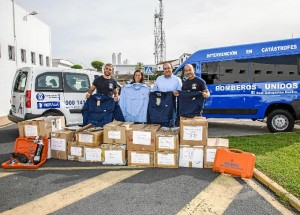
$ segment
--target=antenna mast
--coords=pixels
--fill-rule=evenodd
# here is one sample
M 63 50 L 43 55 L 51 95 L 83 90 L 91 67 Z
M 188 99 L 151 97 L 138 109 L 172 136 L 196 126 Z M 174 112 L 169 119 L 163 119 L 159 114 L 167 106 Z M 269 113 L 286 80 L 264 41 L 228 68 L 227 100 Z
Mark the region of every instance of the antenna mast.
M 166 60 L 166 47 L 165 34 L 163 26 L 163 7 L 162 0 L 159 0 L 159 12 L 155 11 L 154 18 L 154 38 L 155 40 L 154 45 L 155 45 L 154 49 L 155 64 L 162 62 Z

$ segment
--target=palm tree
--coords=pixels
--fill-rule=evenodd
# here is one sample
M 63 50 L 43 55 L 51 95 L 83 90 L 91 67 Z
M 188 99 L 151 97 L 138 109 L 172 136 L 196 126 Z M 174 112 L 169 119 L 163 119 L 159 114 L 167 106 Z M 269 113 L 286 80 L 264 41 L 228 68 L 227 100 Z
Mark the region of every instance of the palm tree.
M 144 64 L 141 62 L 137 62 L 135 69 L 138 70 L 139 69 L 140 70 L 144 70 Z

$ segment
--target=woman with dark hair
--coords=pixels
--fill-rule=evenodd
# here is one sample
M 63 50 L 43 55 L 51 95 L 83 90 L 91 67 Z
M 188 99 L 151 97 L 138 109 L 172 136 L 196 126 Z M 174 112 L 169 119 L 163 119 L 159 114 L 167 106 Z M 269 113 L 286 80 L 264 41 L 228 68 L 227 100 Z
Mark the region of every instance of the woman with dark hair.
M 143 83 L 144 81 L 144 73 L 139 69 L 137 69 L 134 73 L 132 79 L 133 81 L 129 84 L 138 83 Z
M 133 77 L 133 81 L 129 84 L 128 84 L 123 87 L 121 95 L 120 94 L 119 104 L 123 114 L 125 121 L 131 122 L 142 123 L 146 123 L 147 121 L 147 111 L 149 98 L 150 88 L 147 84 L 144 83 L 144 75 L 142 71 L 138 69 L 134 72 Z

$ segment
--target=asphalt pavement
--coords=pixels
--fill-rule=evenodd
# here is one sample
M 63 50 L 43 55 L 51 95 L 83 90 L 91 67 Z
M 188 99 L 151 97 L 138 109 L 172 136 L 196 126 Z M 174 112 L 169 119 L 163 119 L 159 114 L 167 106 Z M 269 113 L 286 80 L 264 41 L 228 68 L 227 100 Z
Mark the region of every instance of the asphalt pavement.
M 296 210 L 282 206 L 276 199 L 274 193 L 267 189 L 254 178 L 250 180 L 244 180 L 239 178 L 227 177 L 214 172 L 210 169 L 199 169 L 181 168 L 177 169 L 137 168 L 100 166 L 96 163 L 87 163 L 49 159 L 44 166 L 37 171 L 12 171 L 0 170 L 0 195 L 5 197 L 0 202 L 0 211 L 9 214 L 18 214 L 18 210 L 35 212 L 33 208 L 40 204 L 40 209 L 36 213 L 45 214 L 51 213 L 58 214 L 189 214 L 221 214 L 273 214 L 297 214 Z M 249 135 L 269 133 L 264 124 L 259 122 L 245 121 L 236 120 L 234 124 L 231 120 L 218 121 L 209 120 L 208 137 L 219 137 Z M 14 141 L 18 136 L 17 124 L 10 124 L 0 129 L 0 163 L 6 161 L 13 150 Z M 44 201 L 53 202 L 54 205 L 44 206 Z M 222 191 L 224 187 L 231 187 L 232 189 Z M 65 204 L 60 202 L 70 202 Z M 216 207 L 218 205 L 224 209 Z M 297 126 L 296 131 L 300 130 Z

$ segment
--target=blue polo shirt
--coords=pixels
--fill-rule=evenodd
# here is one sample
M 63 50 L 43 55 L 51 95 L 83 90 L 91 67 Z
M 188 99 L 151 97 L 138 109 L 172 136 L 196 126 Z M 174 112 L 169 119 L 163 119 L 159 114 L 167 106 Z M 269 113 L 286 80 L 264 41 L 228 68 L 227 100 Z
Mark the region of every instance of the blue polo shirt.
M 174 75 L 169 76 L 171 77 L 166 78 L 163 74 L 156 79 L 156 82 L 154 86 L 153 91 L 159 91 L 163 92 L 174 91 L 178 90 L 177 91 L 181 90 L 182 86 L 182 82 L 181 79 Z

